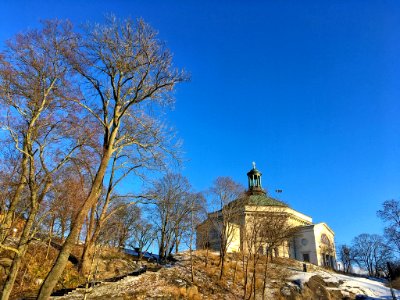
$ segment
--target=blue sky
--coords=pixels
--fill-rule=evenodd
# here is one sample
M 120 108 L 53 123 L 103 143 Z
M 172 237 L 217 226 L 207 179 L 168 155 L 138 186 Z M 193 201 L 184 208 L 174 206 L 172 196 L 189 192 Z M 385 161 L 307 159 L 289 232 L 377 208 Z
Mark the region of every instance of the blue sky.
M 275 196 L 274 189 L 283 189 L 279 197 L 296 209 L 313 217 L 315 222 L 327 222 L 336 233 L 337 242 L 349 242 L 354 236 L 364 232 L 381 233 L 382 224 L 375 214 L 384 200 L 400 197 L 400 11 L 399 1 L 131 1 L 18 1 L 3 1 L 0 12 L 0 42 L 25 29 L 38 27 L 41 19 L 52 18 L 69 19 L 77 25 L 86 21 L 101 21 L 105 13 L 113 13 L 120 17 L 141 17 L 159 31 L 160 39 L 164 40 L 175 56 L 175 64 L 186 69 L 191 75 L 191 82 L 180 85 L 177 90 L 175 110 L 167 116 L 183 140 L 187 161 L 184 172 L 197 190 L 206 190 L 217 176 L 229 176 L 246 185 L 246 174 L 254 160 L 259 170 L 263 172 L 263 185 Z

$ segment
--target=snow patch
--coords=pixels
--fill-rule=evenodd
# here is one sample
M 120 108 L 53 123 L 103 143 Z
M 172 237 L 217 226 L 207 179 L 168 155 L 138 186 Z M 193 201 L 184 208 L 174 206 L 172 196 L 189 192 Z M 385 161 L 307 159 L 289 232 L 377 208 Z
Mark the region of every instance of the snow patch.
M 311 277 L 317 275 L 323 278 L 324 281 L 328 283 L 337 283 L 339 288 L 327 288 L 330 289 L 337 289 L 341 290 L 344 296 L 348 295 L 351 293 L 358 295 L 364 295 L 371 298 L 376 299 L 391 299 L 391 293 L 390 288 L 385 286 L 385 281 L 380 279 L 366 278 L 360 277 L 356 277 L 333 273 L 325 272 L 323 271 L 307 272 L 308 273 L 296 271 L 294 275 L 290 276 L 288 279 L 301 287 L 310 280 Z M 394 292 L 396 297 L 400 297 L 400 291 L 396 290 Z

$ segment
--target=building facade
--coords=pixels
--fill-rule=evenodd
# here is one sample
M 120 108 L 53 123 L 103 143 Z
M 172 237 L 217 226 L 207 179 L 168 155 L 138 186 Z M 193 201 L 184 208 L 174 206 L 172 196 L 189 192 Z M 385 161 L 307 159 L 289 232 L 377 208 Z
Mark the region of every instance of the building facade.
M 197 227 L 197 238 L 196 243 L 197 249 L 207 248 L 217 251 L 221 248 L 221 243 L 225 243 L 228 252 L 255 251 L 265 254 L 269 253 L 275 256 L 291 258 L 321 266 L 336 268 L 336 255 L 333 230 L 325 223 L 313 224 L 312 218 L 293 209 L 283 202 L 268 196 L 266 192 L 262 187 L 261 178 L 262 174 L 254 166 L 247 174 L 248 180 L 248 189 L 244 194 L 217 211 L 210 213 L 205 221 Z

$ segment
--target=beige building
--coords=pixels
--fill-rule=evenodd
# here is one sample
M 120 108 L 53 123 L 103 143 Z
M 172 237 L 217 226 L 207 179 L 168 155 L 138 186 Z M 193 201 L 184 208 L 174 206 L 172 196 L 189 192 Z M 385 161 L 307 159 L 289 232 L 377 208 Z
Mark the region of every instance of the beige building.
M 287 204 L 268 196 L 261 184 L 261 173 L 254 167 L 247 173 L 248 179 L 248 189 L 244 195 L 226 205 L 223 209 L 209 214 L 207 219 L 197 227 L 197 249 L 207 248 L 218 251 L 220 247 L 222 238 L 224 235 L 228 252 L 248 251 L 250 249 L 264 254 L 268 251 L 276 256 L 287 257 L 321 266 L 325 266 L 334 268 L 336 264 L 336 256 L 334 240 L 334 233 L 326 223 L 313 224 L 312 218 L 291 208 Z M 279 243 L 271 246 L 273 239 L 268 239 L 269 236 L 278 237 Z M 225 228 L 225 234 L 222 236 L 222 228 Z M 250 239 L 249 236 L 257 236 L 257 238 Z M 250 247 L 257 247 L 257 249 L 249 248 Z

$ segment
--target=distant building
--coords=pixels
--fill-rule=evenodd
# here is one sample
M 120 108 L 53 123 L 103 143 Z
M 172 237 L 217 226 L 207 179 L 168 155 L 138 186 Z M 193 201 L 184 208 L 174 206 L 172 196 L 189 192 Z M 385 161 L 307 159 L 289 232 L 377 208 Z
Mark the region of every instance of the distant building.
M 296 226 L 296 233 L 292 236 L 273 249 L 273 255 L 283 257 L 287 257 L 302 261 L 309 262 L 316 265 L 330 267 L 334 268 L 336 264 L 336 255 L 333 230 L 325 223 L 312 224 L 312 218 L 301 213 L 291 208 L 286 204 L 267 195 L 261 184 L 261 178 L 262 174 L 255 168 L 255 163 L 252 169 L 247 173 L 248 179 L 248 189 L 244 195 L 228 204 L 228 206 L 235 207 L 235 217 L 231 219 L 228 226 L 226 226 L 229 231 L 228 252 L 246 251 L 247 248 L 245 234 L 248 232 L 251 221 L 259 216 L 266 219 L 271 216 L 284 215 L 288 223 L 292 228 Z M 223 216 L 222 210 L 208 214 L 208 218 L 197 227 L 197 249 L 207 248 L 218 251 L 221 243 L 221 232 Z M 261 245 L 257 252 L 266 253 L 268 245 Z M 261 229 L 260 234 L 263 234 Z

